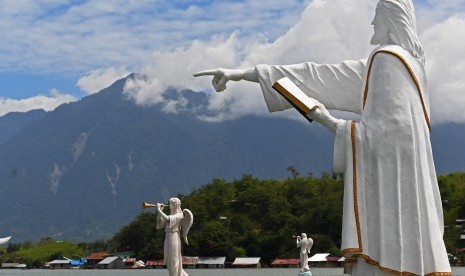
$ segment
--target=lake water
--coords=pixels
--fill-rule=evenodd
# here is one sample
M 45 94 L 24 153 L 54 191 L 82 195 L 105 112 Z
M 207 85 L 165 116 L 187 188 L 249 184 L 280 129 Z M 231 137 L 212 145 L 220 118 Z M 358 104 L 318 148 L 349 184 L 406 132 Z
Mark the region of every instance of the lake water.
M 6 270 L 0 269 L 0 275 L 5 276 L 9 275 L 14 276 L 79 276 L 168 276 L 167 270 L 157 269 L 127 270 Z M 297 276 L 299 270 L 294 268 L 295 269 L 194 269 L 186 270 L 190 276 Z M 343 276 L 343 270 L 340 268 L 320 269 L 315 268 L 311 269 L 313 276 Z M 453 268 L 453 276 L 465 276 L 465 267 Z

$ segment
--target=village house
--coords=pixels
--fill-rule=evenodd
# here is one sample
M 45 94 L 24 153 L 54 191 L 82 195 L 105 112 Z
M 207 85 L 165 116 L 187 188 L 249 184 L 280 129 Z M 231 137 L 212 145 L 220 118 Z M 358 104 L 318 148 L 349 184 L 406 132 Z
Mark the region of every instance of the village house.
M 239 257 L 235 259 L 236 260 L 232 263 L 232 267 L 237 268 L 260 268 L 261 266 L 260 261 L 260 257 Z
M 197 267 L 200 268 L 225 268 L 225 264 L 226 258 L 225 256 L 221 257 L 199 257 L 197 263 Z
M 123 259 L 117 256 L 112 256 L 106 258 L 100 262 L 98 264 L 98 268 L 103 269 L 119 269 L 123 268 L 124 264 L 123 263 Z
M 87 266 L 95 268 L 97 267 L 98 263 L 105 259 L 109 254 L 106 252 L 95 252 L 86 257 L 87 261 Z

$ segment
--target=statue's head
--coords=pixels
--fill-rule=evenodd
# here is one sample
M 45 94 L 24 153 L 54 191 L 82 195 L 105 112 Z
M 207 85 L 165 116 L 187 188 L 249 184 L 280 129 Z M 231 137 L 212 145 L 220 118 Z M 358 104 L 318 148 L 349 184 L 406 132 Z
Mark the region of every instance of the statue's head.
M 374 34 L 371 40 L 371 45 L 393 44 L 401 46 L 413 56 L 424 62 L 424 54 L 423 49 L 419 41 L 416 28 L 416 20 L 412 0 L 380 0 L 377 5 L 375 17 L 372 23 L 374 27 Z
M 169 199 L 170 213 L 173 214 L 177 213 L 182 212 L 181 207 L 181 203 L 180 199 L 176 198 L 171 198 Z
M 302 233 L 301 236 L 302 239 L 308 238 L 307 237 L 306 233 Z

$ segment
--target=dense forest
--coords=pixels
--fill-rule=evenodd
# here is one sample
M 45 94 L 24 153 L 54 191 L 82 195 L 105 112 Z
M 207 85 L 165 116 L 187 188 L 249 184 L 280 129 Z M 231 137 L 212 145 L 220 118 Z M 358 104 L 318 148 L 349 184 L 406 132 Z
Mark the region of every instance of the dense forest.
M 291 167 L 287 169 L 293 176 L 283 180 L 273 180 L 259 179 L 249 175 L 232 181 L 216 179 L 187 195 L 176 195 L 182 200 L 182 208 L 189 208 L 194 214 L 194 223 L 189 234 L 189 245 L 183 245 L 183 254 L 187 256 L 227 256 L 227 261 L 232 261 L 239 256 L 261 257 L 265 266 L 276 258 L 298 258 L 298 253 L 293 236 L 305 232 L 315 241 L 311 254 L 329 252 L 335 255 L 339 255 L 342 221 L 343 175 L 323 173 L 320 178 L 315 178 L 310 175 L 303 177 Z M 147 260 L 162 259 L 164 232 L 155 230 L 155 209 L 144 210 L 129 224 L 123 227 L 108 241 L 97 241 L 93 243 L 82 243 L 75 245 L 79 249 L 71 252 L 86 254 L 97 251 L 119 252 L 124 251 L 134 251 L 138 259 Z M 445 231 L 444 237 L 448 251 L 464 262 L 465 254 L 460 249 L 465 247 L 465 240 L 460 239 L 463 230 L 458 219 L 465 219 L 465 173 L 456 173 L 437 177 L 444 205 Z M 10 243 L 2 259 L 11 261 L 21 259 L 21 251 L 26 243 L 20 244 Z M 27 262 L 38 263 L 37 259 L 28 256 Z M 59 252 L 54 252 L 47 257 L 56 257 Z M 28 247 L 35 247 L 28 242 Z

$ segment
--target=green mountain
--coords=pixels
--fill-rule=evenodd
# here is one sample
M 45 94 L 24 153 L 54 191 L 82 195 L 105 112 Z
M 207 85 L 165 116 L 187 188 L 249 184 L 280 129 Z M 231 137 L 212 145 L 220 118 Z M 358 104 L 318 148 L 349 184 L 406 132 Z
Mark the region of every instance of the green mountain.
M 246 174 L 265 179 L 282 179 L 298 173 L 303 176 L 311 173 L 319 176 L 323 171 L 331 172 L 333 135 L 318 125 L 284 119 L 249 116 L 234 120 L 216 123 L 199 120 L 197 115 L 213 115 L 206 107 L 209 94 L 170 90 L 166 92 L 165 98 L 170 99 L 184 98 L 187 103 L 185 111 L 176 114 L 163 112 L 160 106 L 137 106 L 122 92 L 126 79 L 122 79 L 100 92 L 84 98 L 77 102 L 62 105 L 52 112 L 36 111 L 8 114 L 0 118 L 0 198 L 3 214 L 0 218 L 0 236 L 13 235 L 14 241 L 37 240 L 46 237 L 76 241 L 91 241 L 111 237 L 121 226 L 130 222 L 140 211 L 142 201 L 163 202 L 179 193 L 186 194 L 216 178 L 228 180 L 239 179 Z M 465 134 L 465 126 L 448 124 L 433 128 L 432 139 L 436 166 L 439 173 L 465 170 L 465 147 L 462 141 Z
M 125 78 L 98 93 L 84 98 L 77 102 L 63 105 L 35 120 L 27 113 L 23 115 L 32 123 L 25 124 L 0 145 L 0 198 L 4 215 L 0 217 L 0 235 L 13 235 L 15 242 L 29 239 L 36 240 L 46 237 L 79 241 L 90 241 L 108 237 L 139 213 L 142 201 L 161 202 L 179 193 L 187 193 L 215 178 L 231 179 L 241 178 L 244 173 L 265 178 L 284 178 L 290 176 L 289 166 L 303 174 L 312 173 L 318 174 L 331 169 L 332 134 L 315 124 L 310 125 L 285 119 L 272 119 L 250 116 L 236 120 L 219 123 L 206 122 L 198 119 L 193 112 L 170 114 L 163 112 L 159 106 L 145 107 L 137 106 L 122 93 Z M 166 97 L 184 97 L 197 112 L 208 112 L 205 106 L 209 96 L 203 93 L 167 91 Z M 8 118 L 0 117 L 0 126 Z

